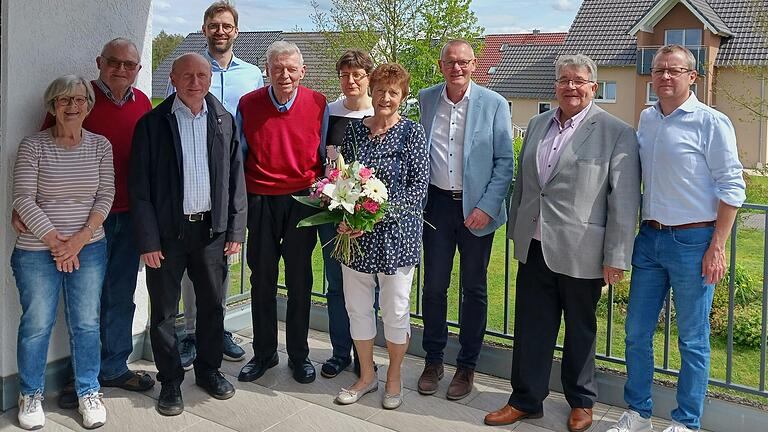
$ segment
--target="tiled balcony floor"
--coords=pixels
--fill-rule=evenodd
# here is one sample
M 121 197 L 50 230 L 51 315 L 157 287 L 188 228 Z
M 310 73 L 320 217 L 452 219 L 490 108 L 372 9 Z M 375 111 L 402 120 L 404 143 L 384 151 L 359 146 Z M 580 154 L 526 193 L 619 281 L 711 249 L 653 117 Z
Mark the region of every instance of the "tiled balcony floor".
M 407 355 L 403 366 L 404 388 L 404 404 L 398 409 L 390 412 L 381 408 L 386 372 L 386 350 L 376 346 L 376 362 L 381 365 L 378 372 L 381 383 L 378 394 L 368 394 L 354 405 L 342 406 L 334 404 L 333 400 L 340 387 L 351 385 L 355 380 L 354 374 L 348 370 L 332 380 L 319 376 L 320 363 L 330 356 L 330 344 L 326 333 L 310 330 L 310 359 L 316 363 L 319 378 L 311 384 L 300 384 L 294 381 L 287 366 L 287 356 L 284 344 L 280 345 L 280 364 L 253 383 L 239 383 L 235 377 L 245 362 L 223 362 L 222 369 L 237 389 L 235 396 L 226 402 L 213 399 L 195 385 L 192 373 L 188 373 L 183 386 L 185 413 L 175 417 L 164 417 L 155 412 L 155 400 L 159 393 L 159 385 L 147 393 L 133 393 L 118 389 L 104 389 L 105 401 L 108 411 L 108 423 L 98 431 L 170 432 L 174 431 L 197 432 L 233 431 L 338 432 L 368 431 L 457 432 L 486 431 L 497 429 L 525 432 L 567 431 L 565 424 L 570 409 L 562 394 L 553 392 L 545 402 L 545 416 L 541 419 L 526 421 L 505 427 L 493 428 L 483 425 L 483 418 L 487 412 L 500 408 L 506 403 L 510 389 L 508 381 L 483 374 L 476 375 L 475 391 L 462 401 L 454 402 L 445 399 L 445 393 L 454 371 L 453 367 L 446 367 L 446 377 L 441 381 L 440 390 L 433 396 L 422 396 L 415 390 L 418 377 L 423 367 L 423 359 Z M 60 410 L 53 399 L 44 401 L 47 417 L 45 432 L 83 430 L 77 410 Z M 621 408 L 598 404 L 594 410 L 595 421 L 589 432 L 604 431 L 623 413 Z M 18 431 L 15 408 L 0 416 L 0 431 Z M 248 358 L 251 358 L 250 329 L 239 333 Z M 131 364 L 132 368 L 156 371 L 152 363 L 142 361 Z M 668 425 L 668 421 L 654 418 L 654 430 L 661 431 Z M 281 322 L 280 341 L 285 341 Z

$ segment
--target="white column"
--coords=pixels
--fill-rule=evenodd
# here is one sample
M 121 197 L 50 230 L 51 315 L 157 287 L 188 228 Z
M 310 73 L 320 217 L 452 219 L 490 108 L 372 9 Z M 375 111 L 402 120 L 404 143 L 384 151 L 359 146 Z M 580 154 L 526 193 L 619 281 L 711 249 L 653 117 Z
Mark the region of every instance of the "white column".
M 45 114 L 42 104 L 42 95 L 46 87 L 54 78 L 66 74 L 79 74 L 87 78 L 94 78 L 98 76 L 95 60 L 104 43 L 116 37 L 125 37 L 134 41 L 142 54 L 143 69 L 140 73 L 137 86 L 149 95 L 151 90 L 151 0 L 1 0 L 0 63 L 0 338 L 0 377 L 12 376 L 17 372 L 16 357 L 16 340 L 20 310 L 17 292 L 9 263 L 15 236 L 10 226 L 12 170 L 18 144 L 23 137 L 38 130 Z M 49 361 L 69 356 L 68 340 L 60 307 L 60 312 L 48 355 Z M 137 290 L 137 317 L 140 321 L 134 328 L 143 329 L 146 321 L 146 288 L 140 286 Z

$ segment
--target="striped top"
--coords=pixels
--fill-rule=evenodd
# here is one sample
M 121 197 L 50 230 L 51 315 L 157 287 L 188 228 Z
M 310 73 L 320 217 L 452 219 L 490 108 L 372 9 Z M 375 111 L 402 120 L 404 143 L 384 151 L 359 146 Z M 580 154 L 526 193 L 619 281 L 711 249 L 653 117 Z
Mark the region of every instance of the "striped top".
M 177 121 L 182 151 L 183 179 L 183 214 L 189 214 L 211 211 L 211 197 L 210 174 L 208 159 L 207 136 L 208 120 L 207 116 L 208 110 L 206 101 L 204 99 L 202 109 L 196 116 L 176 95 L 171 110 Z
M 82 142 L 76 148 L 66 149 L 55 144 L 50 128 L 23 139 L 19 146 L 14 169 L 13 194 L 13 207 L 30 230 L 26 233 L 19 234 L 15 247 L 25 250 L 49 250 L 41 239 L 54 228 L 62 235 L 71 235 L 82 229 L 92 211 L 99 212 L 106 218 L 109 213 L 115 193 L 112 151 L 109 141 L 105 137 L 83 130 Z M 89 243 L 102 239 L 104 235 L 103 227 L 98 227 Z

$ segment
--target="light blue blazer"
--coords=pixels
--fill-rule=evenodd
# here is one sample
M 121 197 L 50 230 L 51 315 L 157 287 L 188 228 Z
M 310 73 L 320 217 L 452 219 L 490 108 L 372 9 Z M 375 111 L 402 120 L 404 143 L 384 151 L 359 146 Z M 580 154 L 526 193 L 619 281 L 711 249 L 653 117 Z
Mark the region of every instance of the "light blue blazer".
M 514 154 L 510 112 L 508 102 L 497 93 L 471 82 L 471 88 L 465 129 L 463 159 L 463 212 L 465 219 L 475 207 L 488 214 L 492 219 L 484 229 L 470 231 L 477 236 L 483 236 L 493 232 L 508 220 L 505 199 L 514 174 Z M 420 122 L 424 127 L 430 149 L 432 144 L 432 128 L 445 84 L 441 83 L 419 92 Z

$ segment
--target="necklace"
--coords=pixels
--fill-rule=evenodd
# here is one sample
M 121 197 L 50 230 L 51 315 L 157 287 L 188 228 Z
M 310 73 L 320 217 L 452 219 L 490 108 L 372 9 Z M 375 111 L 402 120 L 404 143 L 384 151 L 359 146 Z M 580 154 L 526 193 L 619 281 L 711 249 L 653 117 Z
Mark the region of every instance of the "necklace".
M 397 114 L 396 120 L 391 124 L 387 124 L 386 119 L 384 122 L 384 126 L 375 129 L 371 126 L 366 125 L 370 131 L 368 135 L 369 139 L 373 141 L 381 140 L 391 128 L 395 126 L 400 120 L 400 116 Z

